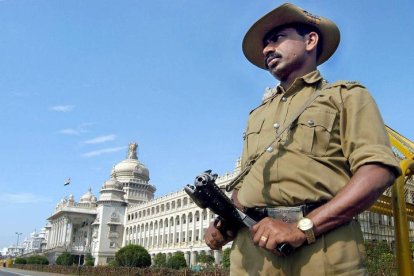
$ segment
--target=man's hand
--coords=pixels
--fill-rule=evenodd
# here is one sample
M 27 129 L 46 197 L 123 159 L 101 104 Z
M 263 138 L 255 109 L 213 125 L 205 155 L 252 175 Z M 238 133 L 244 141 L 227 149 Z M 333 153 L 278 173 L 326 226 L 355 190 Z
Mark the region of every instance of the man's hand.
M 297 228 L 296 224 L 292 223 L 286 223 L 279 220 L 274 219 L 267 217 L 260 221 L 251 228 L 251 232 L 254 244 L 261 247 L 266 249 L 272 252 L 276 252 L 275 248 L 279 244 L 284 243 L 288 243 L 294 247 L 299 247 L 306 241 L 306 237 L 304 233 Z
M 222 248 L 222 246 L 231 241 L 234 239 L 234 235 L 233 231 L 228 230 L 225 235 L 222 234 L 219 229 L 220 229 L 224 226 L 220 220 L 215 219 L 214 221 L 210 223 L 209 227 L 206 231 L 204 235 L 204 239 L 206 243 L 210 248 L 214 250 L 218 250 Z

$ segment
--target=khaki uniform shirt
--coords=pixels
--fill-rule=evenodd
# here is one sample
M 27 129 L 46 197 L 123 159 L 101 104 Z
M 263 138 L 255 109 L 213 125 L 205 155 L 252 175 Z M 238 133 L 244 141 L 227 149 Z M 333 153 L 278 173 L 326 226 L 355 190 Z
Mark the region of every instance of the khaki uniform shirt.
M 276 93 L 251 112 L 248 120 L 242 157 L 242 170 L 246 161 L 264 150 L 277 133 L 305 103 L 317 89 L 321 89 L 321 94 L 281 136 L 280 141 L 275 144 L 270 151 L 261 156 L 236 188 L 239 189 L 238 196 L 240 203 L 247 207 L 260 206 L 293 206 L 313 202 L 318 202 L 331 199 L 347 184 L 353 174 L 362 165 L 375 162 L 392 167 L 396 173 L 400 172 L 399 165 L 391 149 L 389 139 L 382 119 L 375 102 L 367 90 L 359 83 L 339 81 L 333 84 L 326 84 L 319 72 L 314 71 L 296 80 L 286 92 L 279 86 Z

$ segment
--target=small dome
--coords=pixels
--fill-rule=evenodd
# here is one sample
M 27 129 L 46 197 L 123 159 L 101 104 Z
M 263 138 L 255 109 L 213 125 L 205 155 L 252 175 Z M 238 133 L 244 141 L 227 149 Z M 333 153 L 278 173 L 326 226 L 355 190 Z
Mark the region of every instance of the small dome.
M 95 196 L 92 194 L 92 191 L 90 187 L 89 189 L 80 199 L 80 201 L 81 203 L 92 202 L 92 198 Z
M 116 180 L 114 173 L 111 176 L 111 178 L 109 180 L 105 181 L 104 186 L 103 184 L 102 189 L 112 189 L 123 190 L 123 184 Z

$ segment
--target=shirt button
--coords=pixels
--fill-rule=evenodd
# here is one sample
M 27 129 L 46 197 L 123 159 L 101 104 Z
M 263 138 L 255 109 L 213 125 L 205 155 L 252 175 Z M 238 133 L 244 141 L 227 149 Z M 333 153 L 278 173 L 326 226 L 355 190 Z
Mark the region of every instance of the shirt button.
M 273 151 L 273 148 L 271 147 L 269 147 L 265 150 L 270 153 L 271 152 Z
M 281 99 L 284 103 L 285 101 L 286 103 L 287 99 L 286 97 L 282 97 Z
M 280 126 L 280 124 L 278 123 L 276 123 L 272 126 L 276 129 L 278 129 Z
M 312 120 L 308 120 L 307 122 L 310 126 L 314 126 L 315 122 Z

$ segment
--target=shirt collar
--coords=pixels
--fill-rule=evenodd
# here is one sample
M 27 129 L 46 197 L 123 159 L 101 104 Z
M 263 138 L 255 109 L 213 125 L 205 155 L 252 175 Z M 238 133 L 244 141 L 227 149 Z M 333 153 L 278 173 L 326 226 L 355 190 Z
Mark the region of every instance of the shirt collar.
M 323 80 L 323 78 L 319 71 L 320 70 L 316 70 L 296 79 L 293 83 L 290 88 L 286 90 L 282 87 L 279 84 L 276 88 L 277 94 L 281 93 L 282 94 L 289 91 L 292 87 L 295 87 L 302 88 L 306 85 L 312 85 L 318 83 Z

